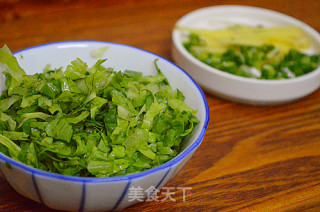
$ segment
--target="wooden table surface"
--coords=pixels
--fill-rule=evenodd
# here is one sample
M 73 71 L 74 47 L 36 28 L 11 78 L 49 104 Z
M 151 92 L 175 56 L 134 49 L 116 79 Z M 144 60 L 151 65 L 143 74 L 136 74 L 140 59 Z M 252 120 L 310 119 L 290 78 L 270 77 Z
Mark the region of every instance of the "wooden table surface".
M 176 201 L 143 202 L 128 208 L 124 211 L 242 211 L 320 211 L 320 89 L 312 94 L 296 102 L 284 105 L 263 107 L 243 105 L 223 100 L 206 93 L 211 115 L 209 126 L 203 142 L 193 157 L 177 177 L 165 186 L 169 187 L 192 187 L 183 200 L 183 192 L 177 188 L 172 196 Z M 153 52 L 171 60 L 171 31 L 176 21 L 185 14 L 203 7 L 224 4 L 233 4 L 257 6 L 278 11 L 299 19 L 320 31 L 320 0 L 264 0 L 215 1 L 175 0 L 171 1 L 155 0 L 98 1 L 82 0 L 43 0 L 39 1 L 15 0 L 0 0 L 0 45 L 7 44 L 12 51 L 16 51 L 28 47 L 49 42 L 72 40 L 100 40 L 127 44 Z M 16 193 L 0 174 L 0 211 L 52 211 L 46 207 L 25 198 Z

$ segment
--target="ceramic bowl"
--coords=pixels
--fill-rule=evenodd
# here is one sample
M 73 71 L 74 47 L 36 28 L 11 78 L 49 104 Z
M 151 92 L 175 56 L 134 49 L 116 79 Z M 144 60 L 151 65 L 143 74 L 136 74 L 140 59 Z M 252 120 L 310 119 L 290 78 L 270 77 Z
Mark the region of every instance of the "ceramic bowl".
M 280 80 L 264 80 L 241 77 L 218 70 L 200 61 L 191 55 L 184 47 L 182 43 L 185 36 L 181 31 L 174 29 L 172 33 L 172 56 L 176 64 L 183 68 L 186 71 L 196 80 L 203 89 L 214 95 L 230 100 L 247 104 L 266 105 L 279 104 L 291 102 L 299 99 L 313 92 L 319 88 L 320 82 L 320 68 L 302 76 L 296 78 Z M 192 12 L 182 17 L 176 24 L 176 26 L 210 29 L 214 29 L 223 28 L 231 24 L 240 24 L 252 26 L 256 26 L 260 25 L 268 27 L 283 26 L 298 26 L 306 33 L 309 38 L 311 43 L 311 48 L 306 52 L 311 53 L 320 53 L 320 36 L 318 32 L 306 24 L 292 17 L 273 11 L 260 8 L 245 6 L 231 6 L 216 6 L 204 8 Z
M 208 125 L 209 117 L 209 112 L 207 102 L 205 96 L 200 88 L 190 76 L 180 68 L 171 62 L 155 54 L 133 47 L 125 45 L 113 43 L 96 41 L 73 41 L 69 42 L 59 42 L 46 44 L 25 49 L 14 53 L 17 58 L 20 65 L 28 74 L 33 74 L 37 72 L 41 72 L 46 65 L 50 64 L 52 68 L 66 67 L 73 60 L 79 58 L 86 62 L 91 66 L 95 63 L 97 59 L 91 56 L 91 52 L 102 47 L 109 47 L 102 57 L 109 59 L 103 65 L 107 67 L 112 67 L 116 70 L 133 70 L 142 72 L 145 75 L 152 75 L 157 73 L 154 66 L 154 60 L 158 58 L 157 64 L 167 78 L 173 89 L 179 88 L 186 97 L 185 102 L 193 109 L 198 110 L 197 117 L 200 121 L 193 134 L 188 139 L 183 151 L 173 159 L 162 165 L 142 172 L 129 175 L 104 178 L 95 178 L 66 176 L 47 172 L 32 168 L 14 160 L 0 153 L 0 169 L 3 175 L 9 183 L 17 192 L 26 197 L 54 209 L 70 211 L 97 211 L 120 210 L 128 206 L 139 202 L 139 198 L 134 201 L 129 201 L 128 192 L 131 187 L 136 188 L 141 187 L 144 191 L 152 186 L 159 189 L 175 177 L 190 159 L 201 143 Z M 0 84 L 4 84 L 3 76 L 0 80 Z

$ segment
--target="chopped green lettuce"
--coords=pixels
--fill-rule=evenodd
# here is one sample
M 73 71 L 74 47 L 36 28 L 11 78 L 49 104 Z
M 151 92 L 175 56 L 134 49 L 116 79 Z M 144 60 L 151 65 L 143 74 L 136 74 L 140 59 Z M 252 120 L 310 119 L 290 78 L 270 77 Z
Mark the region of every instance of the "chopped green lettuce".
M 4 68 L 3 72 L 6 78 L 5 84 L 7 88 L 0 97 L 0 152 L 32 167 L 47 171 L 66 175 L 92 177 L 104 177 L 124 175 L 143 171 L 162 164 L 174 158 L 181 150 L 184 141 L 200 121 L 195 117 L 195 111 L 183 103 L 185 96 L 178 90 L 172 90 L 166 78 L 160 70 L 155 61 L 155 68 L 159 74 L 152 76 L 144 76 L 139 72 L 128 70 L 121 72 L 116 72 L 111 68 L 106 68 L 101 64 L 107 60 L 98 60 L 94 66 L 90 67 L 83 61 L 79 59 L 73 60 L 64 73 L 61 69 L 51 69 L 49 65 L 44 68 L 44 72 L 33 75 L 26 75 L 23 69 L 18 65 L 17 60 L 5 45 L 0 51 L 0 62 Z
M 105 52 L 109 49 L 109 46 L 105 46 L 107 47 L 103 47 L 96 49 L 95 48 L 92 52 L 91 50 L 91 56 L 94 58 L 98 58 L 102 57 Z

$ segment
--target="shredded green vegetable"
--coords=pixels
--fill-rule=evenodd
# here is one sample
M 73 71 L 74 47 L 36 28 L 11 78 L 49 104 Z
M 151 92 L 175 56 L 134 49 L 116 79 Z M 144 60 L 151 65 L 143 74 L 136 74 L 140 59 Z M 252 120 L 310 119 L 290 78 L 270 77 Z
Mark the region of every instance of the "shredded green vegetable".
M 5 84 L 7 88 L 0 97 L 0 152 L 16 160 L 38 169 L 65 175 L 93 177 L 104 177 L 124 175 L 143 171 L 160 165 L 174 158 L 180 151 L 186 137 L 191 134 L 195 126 L 199 124 L 199 120 L 195 116 L 196 112 L 183 103 L 184 97 L 180 90 L 173 91 L 166 78 L 161 72 L 155 61 L 155 67 L 159 73 L 155 76 L 144 76 L 139 72 L 131 71 L 117 72 L 110 68 L 105 68 L 102 64 L 106 60 L 98 60 L 94 66 L 90 67 L 80 59 L 73 60 L 64 73 L 61 69 L 52 70 L 47 66 L 42 73 L 27 75 L 19 65 L 9 49 L 5 46 L 0 51 L 0 65 L 6 69 L 2 72 L 6 77 Z

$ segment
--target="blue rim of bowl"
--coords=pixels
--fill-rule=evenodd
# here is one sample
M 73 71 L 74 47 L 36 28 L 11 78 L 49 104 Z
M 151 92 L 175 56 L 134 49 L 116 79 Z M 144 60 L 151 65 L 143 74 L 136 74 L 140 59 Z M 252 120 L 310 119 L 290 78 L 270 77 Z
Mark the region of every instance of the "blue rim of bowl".
M 96 43 L 117 45 L 135 49 L 155 56 L 169 63 L 177 68 L 185 74 L 197 88 L 201 95 L 204 104 L 205 110 L 205 118 L 203 126 L 199 135 L 195 141 L 186 149 L 177 156 L 171 160 L 159 166 L 137 173 L 130 174 L 121 176 L 116 176 L 100 178 L 94 177 L 83 177 L 63 175 L 44 171 L 31 167 L 15 160 L 7 156 L 0 152 L 0 160 L 3 160 L 4 162 L 17 167 L 23 170 L 40 176 L 52 178 L 58 180 L 62 180 L 78 182 L 96 183 L 111 182 L 131 180 L 133 179 L 140 178 L 173 166 L 177 164 L 185 158 L 189 153 L 198 148 L 202 141 L 209 123 L 210 115 L 208 104 L 204 93 L 200 87 L 190 75 L 180 67 L 172 62 L 154 53 L 150 52 L 146 50 L 124 44 L 103 41 L 85 40 L 79 40 L 75 41 L 67 41 L 53 42 L 30 47 L 17 51 L 12 54 L 16 55 L 30 49 L 40 48 L 46 46 L 58 44 L 83 43 Z

